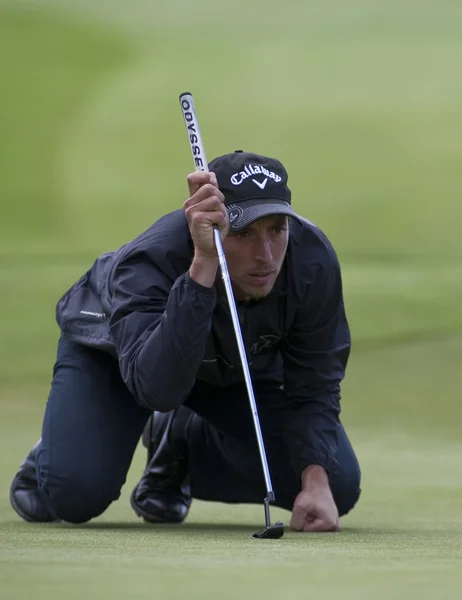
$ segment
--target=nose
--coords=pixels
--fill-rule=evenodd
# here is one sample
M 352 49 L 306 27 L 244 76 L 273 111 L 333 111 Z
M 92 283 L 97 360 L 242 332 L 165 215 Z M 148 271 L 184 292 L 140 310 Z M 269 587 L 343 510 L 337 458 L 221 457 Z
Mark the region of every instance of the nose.
M 272 262 L 273 257 L 272 255 L 271 242 L 267 237 L 259 238 L 256 244 L 256 248 L 255 257 L 257 261 L 268 264 Z

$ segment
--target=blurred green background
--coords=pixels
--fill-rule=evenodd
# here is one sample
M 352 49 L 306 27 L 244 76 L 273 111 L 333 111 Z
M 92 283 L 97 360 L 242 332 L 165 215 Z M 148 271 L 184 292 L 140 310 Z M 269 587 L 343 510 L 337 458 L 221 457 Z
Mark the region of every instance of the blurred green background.
M 237 598 L 264 593 L 268 599 L 320 593 L 325 598 L 459 598 L 462 581 L 462 406 L 460 393 L 462 349 L 462 135 L 462 3 L 458 0 L 422 0 L 230 1 L 0 0 L 0 591 L 1 598 L 52 597 L 148 597 Z M 346 305 L 353 336 L 353 351 L 343 390 L 343 417 L 363 468 L 363 495 L 357 508 L 344 521 L 340 536 L 302 536 L 288 533 L 278 545 L 262 546 L 248 537 L 263 519 L 260 507 L 229 507 L 195 502 L 188 525 L 168 530 L 143 526 L 129 509 L 127 498 L 145 459 L 140 448 L 120 500 L 89 527 L 33 527 L 21 523 L 8 505 L 8 487 L 20 461 L 39 435 L 58 333 L 54 320 L 55 302 L 101 252 L 112 250 L 139 233 L 160 215 L 181 206 L 186 194 L 185 176 L 193 167 L 177 97 L 184 90 L 194 94 L 208 158 L 241 148 L 279 157 L 287 167 L 295 208 L 323 229 L 336 247 L 343 269 Z

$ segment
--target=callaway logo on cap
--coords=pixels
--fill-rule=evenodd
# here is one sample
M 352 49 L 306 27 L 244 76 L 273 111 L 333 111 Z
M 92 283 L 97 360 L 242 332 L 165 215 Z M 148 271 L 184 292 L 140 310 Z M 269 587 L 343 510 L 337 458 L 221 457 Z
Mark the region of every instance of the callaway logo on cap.
M 259 218 L 273 214 L 284 214 L 302 220 L 291 206 L 291 193 L 287 185 L 287 172 L 283 166 L 278 160 L 260 155 L 240 151 L 218 157 L 211 161 L 208 169 L 216 174 L 219 188 L 225 196 L 225 205 L 228 211 L 231 231 L 240 231 Z
M 233 185 L 239 185 L 248 178 L 251 177 L 252 178 L 252 182 L 262 189 L 264 189 L 268 180 L 268 177 L 272 179 L 277 182 L 282 181 L 282 177 L 260 165 L 255 165 L 249 164 L 244 166 L 244 170 L 240 172 L 236 173 L 231 176 L 230 180 Z M 265 176 L 262 181 L 260 177 L 260 181 L 253 176 L 257 175 L 261 175 Z

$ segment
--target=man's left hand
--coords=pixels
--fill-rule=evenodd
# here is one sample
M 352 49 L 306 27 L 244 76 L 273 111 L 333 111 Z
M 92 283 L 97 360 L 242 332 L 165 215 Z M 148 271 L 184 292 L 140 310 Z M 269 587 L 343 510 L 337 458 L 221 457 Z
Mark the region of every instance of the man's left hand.
M 340 530 L 339 517 L 338 511 L 331 492 L 327 477 L 324 470 L 319 465 L 307 468 L 302 476 L 302 490 L 295 499 L 290 526 L 293 530 L 305 532 L 331 532 Z

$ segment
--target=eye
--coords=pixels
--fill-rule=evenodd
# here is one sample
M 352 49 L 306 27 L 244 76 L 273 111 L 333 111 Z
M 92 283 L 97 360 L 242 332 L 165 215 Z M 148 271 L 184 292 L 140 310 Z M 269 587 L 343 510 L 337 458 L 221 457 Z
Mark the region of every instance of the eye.
M 284 226 L 275 226 L 269 229 L 273 233 L 279 234 L 285 231 L 286 231 L 287 228 Z
M 237 234 L 235 235 L 240 238 L 246 238 L 250 235 L 248 231 L 244 230 L 240 232 L 235 233 Z

